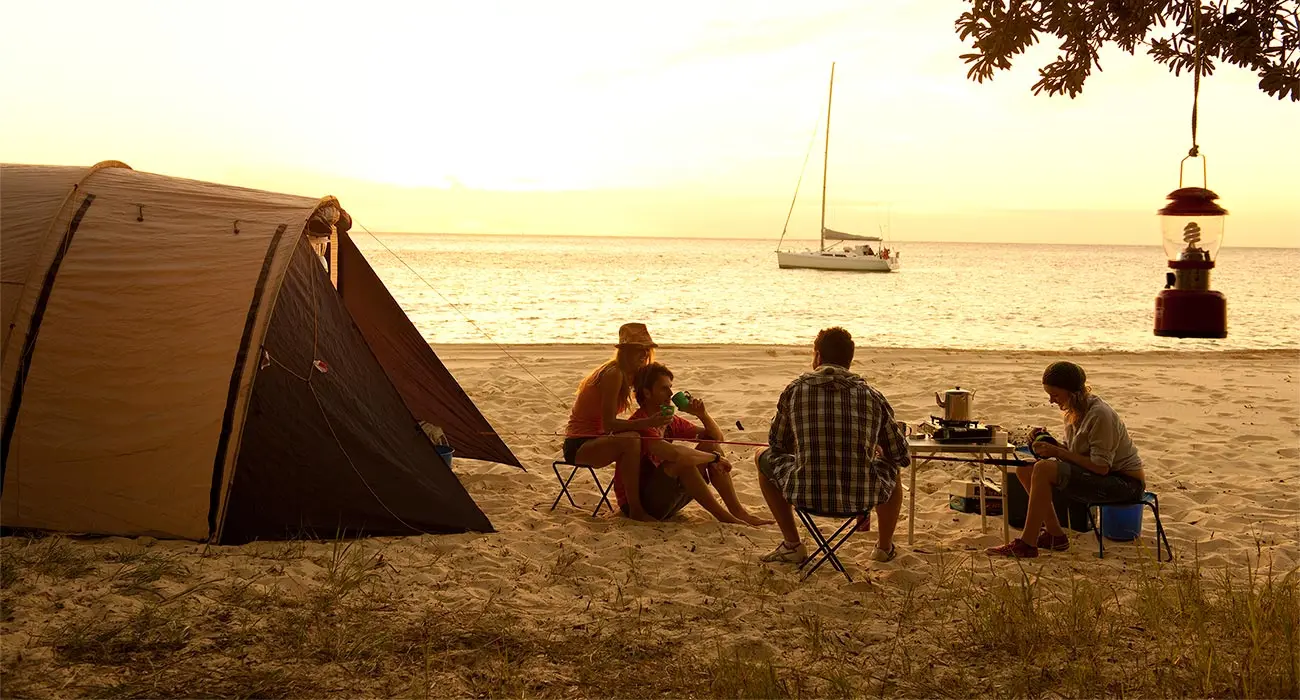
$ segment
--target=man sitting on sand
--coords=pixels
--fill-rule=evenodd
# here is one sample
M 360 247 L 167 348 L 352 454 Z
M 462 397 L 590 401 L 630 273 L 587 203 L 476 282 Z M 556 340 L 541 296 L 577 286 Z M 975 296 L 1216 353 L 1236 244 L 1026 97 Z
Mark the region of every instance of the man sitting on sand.
M 640 463 L 626 469 L 622 461 L 616 464 L 614 483 L 615 496 L 624 514 L 638 520 L 661 520 L 671 517 L 694 499 L 719 521 L 733 524 L 765 525 L 773 522 L 750 515 L 739 501 L 730 474 L 732 466 L 713 441 L 722 440 L 722 432 L 700 398 L 692 397 L 684 412 L 699 418 L 704 424 L 700 427 L 680 416 L 674 416 L 664 428 L 650 427 L 640 429 L 642 457 Z M 633 377 L 633 390 L 639 407 L 629 420 L 633 422 L 659 415 L 671 406 L 673 373 L 661 363 L 650 363 L 639 370 Z M 674 444 L 672 440 L 700 441 L 692 448 Z M 725 506 L 719 504 L 709 488 L 710 482 L 721 497 Z
M 813 345 L 813 371 L 796 378 L 781 394 L 769 435 L 769 447 L 755 451 L 761 489 L 785 539 L 762 561 L 800 563 L 808 556 L 796 525 L 792 505 L 823 513 L 848 514 L 876 510 L 879 520 L 878 542 L 872 557 L 877 562 L 890 562 L 897 554 L 892 540 L 902 504 L 902 490 L 898 483 L 899 468 L 911 465 L 905 437 L 896 422 L 888 399 L 849 368 L 856 350 L 850 333 L 841 327 L 822 329 Z

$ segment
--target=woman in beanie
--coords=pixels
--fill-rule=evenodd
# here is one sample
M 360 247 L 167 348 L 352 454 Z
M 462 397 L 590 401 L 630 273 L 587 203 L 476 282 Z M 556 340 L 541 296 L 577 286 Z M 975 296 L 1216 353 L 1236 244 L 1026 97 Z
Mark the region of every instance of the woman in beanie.
M 1137 501 L 1145 491 L 1143 464 L 1122 420 L 1108 404 L 1089 390 L 1084 369 L 1073 362 L 1059 361 L 1048 366 L 1042 377 L 1043 387 L 1051 402 L 1065 413 L 1064 445 L 1036 442 L 1032 448 L 1040 460 L 1032 465 L 1017 468 L 1017 476 L 1028 492 L 1028 506 L 1022 536 L 1009 544 L 986 550 L 990 555 L 1024 558 L 1037 556 L 1040 548 L 1062 551 L 1068 549 L 1069 539 L 1058 520 L 1053 504 L 1054 490 L 1073 500 L 1094 503 Z

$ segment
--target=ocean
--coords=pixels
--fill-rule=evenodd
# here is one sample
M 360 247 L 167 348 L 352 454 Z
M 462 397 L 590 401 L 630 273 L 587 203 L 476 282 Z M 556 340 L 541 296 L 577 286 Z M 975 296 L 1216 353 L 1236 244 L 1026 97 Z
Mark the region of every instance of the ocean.
M 859 346 L 1011 350 L 1103 351 L 1300 349 L 1300 249 L 1223 248 L 1212 276 L 1212 285 L 1228 299 L 1228 338 L 1220 340 L 1164 339 L 1153 335 L 1154 295 L 1164 286 L 1166 260 L 1159 246 L 1119 246 L 894 242 L 893 249 L 901 253 L 901 270 L 887 274 L 778 269 L 772 240 L 653 238 L 534 237 L 487 235 L 377 233 L 374 237 L 357 227 L 352 238 L 430 343 L 612 343 L 620 323 L 644 321 L 659 344 L 807 344 L 823 326 L 840 325 L 850 330 Z M 803 249 L 805 241 L 786 241 L 786 248 Z

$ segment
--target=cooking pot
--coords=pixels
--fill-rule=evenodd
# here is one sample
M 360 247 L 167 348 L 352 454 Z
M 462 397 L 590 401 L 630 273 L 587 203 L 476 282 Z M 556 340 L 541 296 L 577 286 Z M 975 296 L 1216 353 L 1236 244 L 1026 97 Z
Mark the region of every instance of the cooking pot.
M 944 408 L 944 421 L 965 422 L 972 421 L 974 391 L 964 390 L 959 387 L 945 391 L 942 399 L 937 392 L 935 396 L 937 405 Z

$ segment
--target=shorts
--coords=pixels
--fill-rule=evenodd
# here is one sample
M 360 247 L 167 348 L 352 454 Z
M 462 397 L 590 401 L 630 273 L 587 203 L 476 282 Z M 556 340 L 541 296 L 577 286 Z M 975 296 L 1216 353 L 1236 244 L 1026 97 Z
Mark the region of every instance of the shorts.
M 771 448 L 765 448 L 759 455 L 757 459 L 758 467 L 759 472 L 770 481 L 778 485 L 783 484 L 783 480 L 778 478 L 771 463 Z
M 670 518 L 694 500 L 686 491 L 680 480 L 666 472 L 663 468 L 643 459 L 641 465 L 640 491 L 642 507 L 651 517 L 660 520 Z M 702 466 L 699 468 L 706 482 L 709 482 L 708 470 Z M 624 515 L 628 515 L 629 509 L 625 503 L 621 503 L 620 507 Z
M 563 443 L 563 457 L 565 461 L 572 464 L 576 464 L 576 455 L 582 445 L 591 440 L 596 439 L 596 437 L 566 437 Z
M 1142 481 L 1115 473 L 1104 475 L 1097 474 L 1075 464 L 1057 459 L 1057 481 L 1055 489 L 1072 500 L 1088 503 L 1107 503 L 1141 500 L 1145 491 L 1145 485 Z

